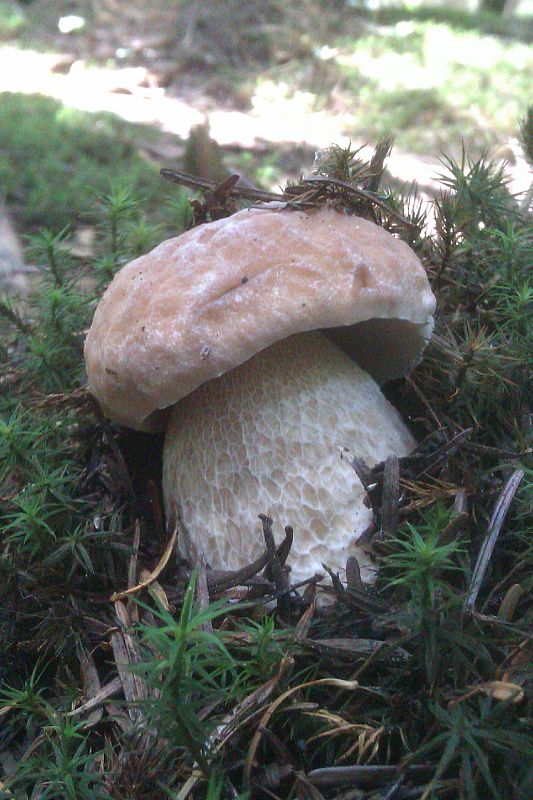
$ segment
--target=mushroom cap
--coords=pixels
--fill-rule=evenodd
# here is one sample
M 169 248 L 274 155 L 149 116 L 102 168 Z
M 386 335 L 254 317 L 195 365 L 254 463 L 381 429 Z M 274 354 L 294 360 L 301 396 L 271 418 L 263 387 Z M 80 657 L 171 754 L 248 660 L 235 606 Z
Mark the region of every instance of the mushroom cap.
M 164 430 L 172 406 L 200 385 L 236 367 L 275 342 L 298 332 L 320 329 L 335 329 L 334 336 L 378 382 L 403 374 L 419 359 L 432 330 L 435 299 L 421 263 L 409 246 L 372 222 L 328 208 L 304 211 L 257 208 L 243 210 L 227 218 L 200 226 L 169 240 L 124 267 L 112 280 L 97 308 L 84 346 L 90 388 L 107 416 L 127 426 L 141 430 Z

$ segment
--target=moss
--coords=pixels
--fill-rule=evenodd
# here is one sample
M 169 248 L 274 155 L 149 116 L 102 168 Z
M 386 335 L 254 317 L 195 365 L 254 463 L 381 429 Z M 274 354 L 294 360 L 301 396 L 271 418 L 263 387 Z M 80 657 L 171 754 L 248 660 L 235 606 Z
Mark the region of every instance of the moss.
M 165 199 L 176 196 L 176 188 L 171 189 L 160 179 L 156 166 L 143 159 L 136 148 L 135 137 L 139 130 L 138 126 L 129 125 L 109 114 L 94 114 L 73 110 L 50 98 L 4 93 L 0 98 L 0 181 L 8 203 L 14 211 L 17 223 L 25 231 L 43 226 L 56 230 L 80 220 L 94 221 L 95 196 L 114 187 L 128 185 L 136 195 L 144 199 L 144 209 L 151 221 L 171 223 L 173 214 L 166 208 Z M 151 135 L 143 129 L 143 139 Z

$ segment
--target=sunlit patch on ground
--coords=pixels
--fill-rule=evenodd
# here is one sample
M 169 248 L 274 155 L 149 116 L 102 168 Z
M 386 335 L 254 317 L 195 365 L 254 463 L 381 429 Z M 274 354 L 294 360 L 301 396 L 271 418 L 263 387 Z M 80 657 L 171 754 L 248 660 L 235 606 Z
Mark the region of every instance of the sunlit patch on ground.
M 108 111 L 130 122 L 157 124 L 164 129 L 183 137 L 187 136 L 191 126 L 202 121 L 203 115 L 191 106 L 167 95 L 164 89 L 158 88 L 148 70 L 144 68 L 113 68 L 90 66 L 81 61 L 74 61 L 68 68 L 67 74 L 62 74 L 65 62 L 60 54 L 44 53 L 9 46 L 0 48 L 0 90 L 28 94 L 40 94 L 54 98 L 73 108 L 84 111 Z
M 316 49 L 256 72 L 219 67 L 206 71 L 204 86 L 187 83 L 188 78 L 200 79 L 193 66 L 188 73 L 176 68 L 168 85 L 162 77 L 160 60 L 156 59 L 157 43 L 147 46 L 145 63 L 127 66 L 132 50 L 129 34 L 123 33 L 123 46 L 110 49 L 111 57 L 98 56 L 103 43 L 96 42 L 93 63 L 84 37 L 96 35 L 87 19 L 81 29 L 48 41 L 48 52 L 40 52 L 27 42 L 23 48 L 13 36 L 0 50 L 0 92 L 39 94 L 60 101 L 65 107 L 87 112 L 109 112 L 128 122 L 148 125 L 183 142 L 193 126 L 208 118 L 212 137 L 221 145 L 248 149 L 289 145 L 322 148 L 331 142 L 363 144 L 392 132 L 396 145 L 389 167 L 393 176 L 403 181 L 415 180 L 426 188 L 435 187 L 439 153 L 444 150 L 459 155 L 463 139 L 469 151 L 479 154 L 484 150 L 505 145 L 517 130 L 518 120 L 525 115 L 533 66 L 532 50 L 520 42 L 427 20 L 403 19 L 391 24 L 360 23 L 362 27 L 331 36 L 328 44 L 317 43 Z M 514 166 L 514 191 L 524 191 L 529 181 L 528 170 Z M 218 78 L 224 88 L 219 94 L 209 82 Z M 231 102 L 232 91 L 239 102 Z M 49 52 L 56 47 L 64 52 Z M 275 184 L 280 174 L 272 175 Z
M 64 58 L 60 55 L 7 46 L 0 49 L 0 92 L 38 94 L 59 100 L 67 107 L 88 112 L 110 112 L 129 122 L 149 124 L 186 139 L 192 126 L 209 117 L 211 136 L 222 145 L 236 144 L 251 148 L 259 141 L 272 143 L 291 142 L 321 148 L 334 141 L 344 145 L 349 139 L 343 132 L 349 120 L 346 115 L 313 110 L 314 96 L 309 92 L 292 92 L 285 82 L 266 81 L 259 84 L 252 98 L 250 112 L 214 109 L 204 114 L 190 104 L 169 95 L 166 90 L 157 86 L 154 78 L 146 68 L 113 68 L 90 66 L 81 61 L 74 61 L 63 75 Z M 397 154 L 391 167 L 399 179 L 411 180 L 416 170 L 420 184 L 426 185 L 434 180 L 435 160 L 426 164 L 406 154 Z

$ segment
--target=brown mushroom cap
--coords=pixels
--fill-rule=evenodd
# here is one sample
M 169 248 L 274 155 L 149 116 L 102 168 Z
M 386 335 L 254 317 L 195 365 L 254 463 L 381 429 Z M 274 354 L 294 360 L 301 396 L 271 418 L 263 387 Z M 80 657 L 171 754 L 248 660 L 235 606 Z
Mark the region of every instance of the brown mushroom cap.
M 114 278 L 98 306 L 84 346 L 90 391 L 96 396 L 105 414 L 125 425 L 142 430 L 164 429 L 170 407 L 202 384 L 234 368 L 277 341 L 298 332 L 335 328 L 335 337 L 357 356 L 359 363 L 379 381 L 402 374 L 418 360 L 431 333 L 435 299 L 420 261 L 408 246 L 372 222 L 327 208 L 307 212 L 264 208 L 243 210 L 228 218 L 198 227 L 166 242 L 124 267 Z

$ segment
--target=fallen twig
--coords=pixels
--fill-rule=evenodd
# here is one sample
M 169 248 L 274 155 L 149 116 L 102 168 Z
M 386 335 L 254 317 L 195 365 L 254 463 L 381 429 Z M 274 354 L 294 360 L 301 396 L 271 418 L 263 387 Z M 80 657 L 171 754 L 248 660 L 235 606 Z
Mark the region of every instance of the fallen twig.
M 398 507 L 400 498 L 399 469 L 399 460 L 397 455 L 391 455 L 387 457 L 384 466 L 382 502 L 381 523 L 381 530 L 384 537 L 395 536 L 398 525 Z
M 380 785 L 398 777 L 402 771 L 399 766 L 380 765 L 358 765 L 352 766 L 325 767 L 313 770 L 307 774 L 307 780 L 318 786 L 337 786 L 350 784 L 355 785 Z M 406 768 L 410 776 L 424 775 L 433 769 L 432 765 L 414 765 Z
M 140 663 L 142 659 L 137 642 L 128 631 L 132 622 L 125 605 L 119 599 L 115 604 L 115 608 L 121 627 L 111 635 L 110 640 L 117 669 L 123 688 L 125 699 L 129 705 L 128 710 L 130 718 L 134 723 L 140 722 L 145 718 L 141 709 L 141 704 L 147 697 L 147 687 L 143 679 L 131 670 L 132 665 Z
M 159 171 L 162 178 L 197 191 L 208 192 L 214 192 L 221 186 L 220 182 L 201 178 L 190 174 L 164 168 Z M 283 200 L 283 195 L 279 193 L 274 193 L 241 185 L 238 182 L 233 185 L 228 193 L 231 197 L 240 198 L 257 202 L 268 202 Z
M 287 585 L 287 581 L 283 569 L 277 550 L 272 531 L 272 526 L 273 522 L 271 518 L 261 513 L 259 517 L 262 523 L 268 563 L 268 573 L 265 577 L 270 577 L 273 581 L 278 591 L 285 589 Z
M 256 603 L 269 603 L 288 595 L 295 591 L 295 590 L 311 584 L 316 584 L 325 577 L 320 573 L 315 573 L 314 575 L 308 578 L 289 585 L 275 593 L 261 597 L 262 598 L 257 599 Z
M 375 206 L 397 222 L 412 230 L 419 231 L 418 226 L 407 219 L 387 203 L 385 198 L 373 191 L 365 189 L 348 182 L 329 177 L 312 177 L 304 178 L 297 184 L 290 185 L 281 193 L 270 192 L 239 184 L 239 175 L 231 175 L 222 183 L 166 168 L 159 170 L 162 178 L 203 193 L 209 201 L 214 199 L 224 201 L 240 198 L 257 203 L 276 203 L 291 208 L 299 208 L 312 207 L 345 199 L 346 200 L 355 198 L 371 207 Z
M 73 710 L 66 713 L 67 718 L 81 715 L 99 708 L 109 698 L 123 691 L 123 684 L 120 677 L 116 677 L 101 688 L 99 692 L 84 703 Z
M 522 469 L 518 469 L 512 475 L 507 482 L 495 506 L 489 525 L 486 537 L 481 547 L 471 579 L 468 592 L 463 605 L 463 611 L 472 612 L 489 564 L 495 545 L 511 503 L 525 473 Z

